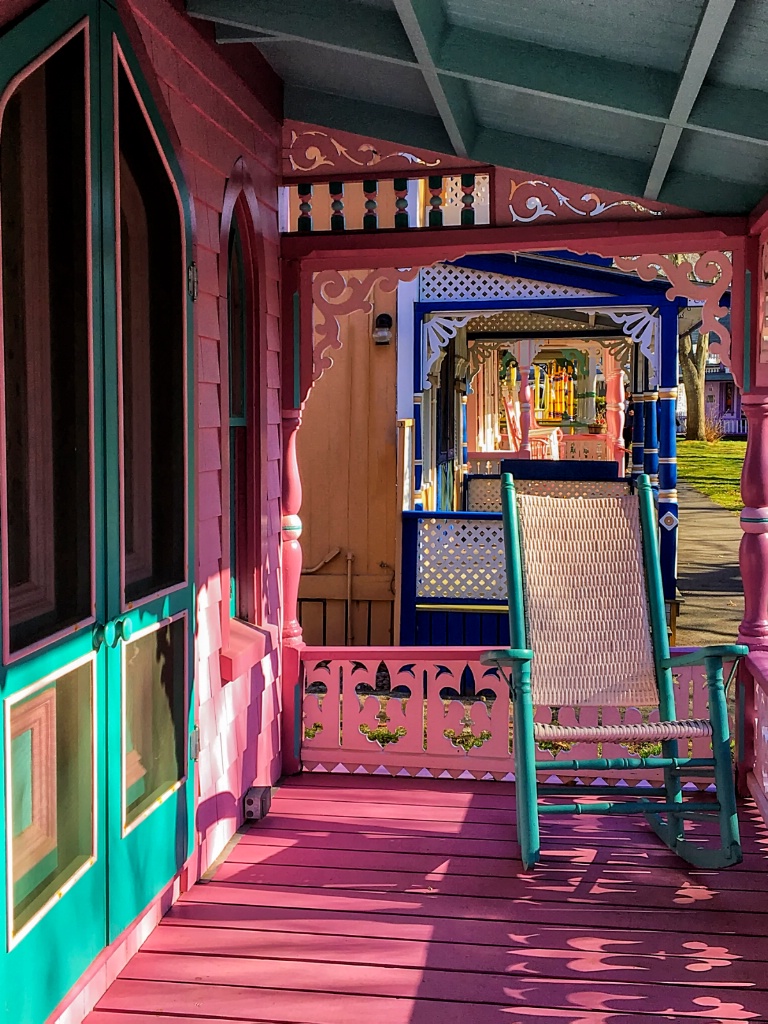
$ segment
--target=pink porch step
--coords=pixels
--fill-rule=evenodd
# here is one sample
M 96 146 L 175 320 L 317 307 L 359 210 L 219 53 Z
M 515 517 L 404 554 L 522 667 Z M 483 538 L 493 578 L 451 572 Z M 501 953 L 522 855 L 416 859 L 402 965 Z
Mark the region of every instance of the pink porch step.
M 286 781 L 276 794 L 266 823 L 245 832 L 211 882 L 197 885 L 177 903 L 86 1019 L 86 1024 L 177 1024 L 181 1021 L 265 1024 L 481 1024 L 649 1024 L 690 1021 L 768 1020 L 768 870 L 768 831 L 749 804 L 740 813 L 747 851 L 743 865 L 727 873 L 690 870 L 661 846 L 643 822 L 636 819 L 594 819 L 584 832 L 584 819 L 547 819 L 544 862 L 531 876 L 521 873 L 513 837 L 514 787 L 505 784 L 307 775 Z

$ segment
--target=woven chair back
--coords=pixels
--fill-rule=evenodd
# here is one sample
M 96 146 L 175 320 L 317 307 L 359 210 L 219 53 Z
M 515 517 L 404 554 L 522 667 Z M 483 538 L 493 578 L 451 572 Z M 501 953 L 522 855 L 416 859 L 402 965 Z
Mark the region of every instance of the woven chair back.
M 638 497 L 626 493 L 597 497 L 556 497 L 549 495 L 526 493 L 516 480 L 528 646 L 534 651 L 531 680 L 534 703 L 553 705 L 657 705 L 658 697 L 646 588 Z

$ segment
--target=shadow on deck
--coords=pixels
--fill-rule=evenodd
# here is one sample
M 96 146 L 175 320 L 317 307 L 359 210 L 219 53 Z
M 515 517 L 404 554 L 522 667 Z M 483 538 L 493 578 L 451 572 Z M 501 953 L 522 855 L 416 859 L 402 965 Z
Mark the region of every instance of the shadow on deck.
M 737 868 L 719 872 L 691 870 L 660 845 L 644 822 L 635 818 L 548 818 L 543 823 L 545 858 L 533 875 L 521 874 L 514 838 L 514 787 L 507 783 L 306 775 L 287 780 L 275 794 L 271 813 L 264 823 L 245 832 L 211 881 L 197 885 L 179 901 L 111 987 L 85 1024 L 161 1024 L 165 1022 L 289 1022 L 295 1024 L 653 1024 L 657 1022 L 768 1021 L 768 831 L 750 803 L 740 807 L 745 859 Z

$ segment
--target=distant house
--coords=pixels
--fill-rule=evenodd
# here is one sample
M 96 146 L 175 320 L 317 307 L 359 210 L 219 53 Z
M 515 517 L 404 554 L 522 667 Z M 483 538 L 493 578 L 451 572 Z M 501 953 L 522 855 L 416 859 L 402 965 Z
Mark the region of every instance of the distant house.
M 718 353 L 710 352 L 705 370 L 705 414 L 708 419 L 719 423 L 724 435 L 733 437 L 746 436 L 746 418 L 742 412 L 741 395 L 735 384 L 732 372 L 722 363 Z M 678 433 L 684 433 L 686 428 L 687 412 L 687 401 L 681 374 L 677 406 L 677 419 Z

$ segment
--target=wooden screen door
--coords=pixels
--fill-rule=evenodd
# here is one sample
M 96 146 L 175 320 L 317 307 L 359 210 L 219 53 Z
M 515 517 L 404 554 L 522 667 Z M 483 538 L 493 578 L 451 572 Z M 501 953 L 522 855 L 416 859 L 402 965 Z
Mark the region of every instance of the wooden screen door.
M 0 68 L 17 68 L 0 79 L 0 330 L 3 388 L 0 406 L 1 647 L 0 804 L 5 837 L 0 846 L 3 930 L 0 952 L 0 1019 L 41 1023 L 100 951 L 140 914 L 189 856 L 193 829 L 189 750 L 192 623 L 189 426 L 190 326 L 187 267 L 190 256 L 188 206 L 179 169 L 111 7 L 96 0 L 52 0 L 0 37 Z

